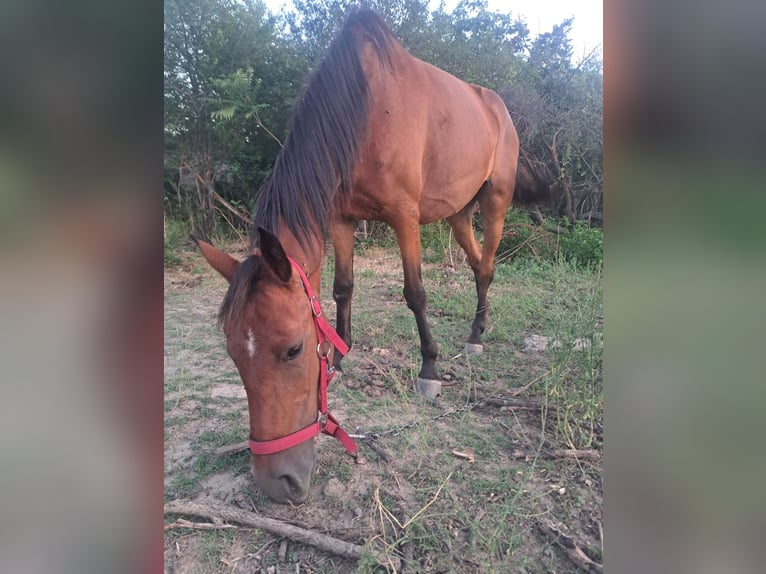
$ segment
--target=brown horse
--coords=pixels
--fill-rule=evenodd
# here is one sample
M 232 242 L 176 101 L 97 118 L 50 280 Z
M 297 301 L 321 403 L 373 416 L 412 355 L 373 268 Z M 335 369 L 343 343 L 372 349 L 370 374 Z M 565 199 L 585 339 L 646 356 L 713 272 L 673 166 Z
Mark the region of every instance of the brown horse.
M 228 352 L 236 364 L 247 391 L 254 478 L 265 493 L 279 502 L 302 502 L 308 494 L 315 455 L 312 437 L 321 430 L 340 437 L 341 429 L 328 430 L 325 389 L 333 370 L 328 364 L 332 348 L 343 344 L 336 339 L 324 340 L 314 293 L 318 295 L 325 236 L 329 230 L 335 250 L 334 298 L 337 303 L 337 329 L 344 342 L 351 344 L 350 305 L 353 287 L 354 219 L 381 220 L 394 229 L 400 248 L 404 272 L 404 296 L 415 317 L 421 341 L 422 365 L 419 375 L 420 392 L 432 398 L 440 388 L 436 369 L 437 349 L 426 320 L 426 296 L 421 277 L 420 225 L 446 218 L 475 275 L 478 303 L 466 349 L 481 352 L 481 336 L 488 318 L 487 291 L 493 277 L 495 252 L 501 239 L 504 217 L 513 200 L 519 145 L 516 131 L 502 99 L 490 90 L 467 83 L 410 55 L 393 37 L 381 19 L 369 10 L 352 11 L 321 65 L 315 70 L 295 111 L 287 137 L 272 174 L 258 195 L 254 215 L 253 247 L 261 248 L 241 262 L 203 242 L 198 243 L 207 262 L 231 282 L 218 316 L 226 336 Z M 483 222 L 484 240 L 481 248 L 474 236 L 471 219 L 478 204 Z M 334 353 L 334 367 L 340 368 L 340 353 Z

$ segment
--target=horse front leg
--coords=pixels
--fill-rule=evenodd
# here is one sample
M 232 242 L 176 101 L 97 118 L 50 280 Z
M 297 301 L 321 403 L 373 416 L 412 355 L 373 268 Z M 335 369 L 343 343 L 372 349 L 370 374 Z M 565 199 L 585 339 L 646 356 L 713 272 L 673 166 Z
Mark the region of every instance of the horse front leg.
M 400 249 L 403 267 L 404 281 L 404 296 L 408 306 L 413 312 L 418 329 L 421 345 L 422 364 L 417 383 L 419 391 L 425 398 L 434 399 L 441 391 L 441 383 L 436 372 L 435 364 L 438 354 L 438 348 L 431 334 L 426 316 L 427 304 L 427 296 L 422 282 L 421 267 L 421 256 L 419 223 L 416 218 L 414 221 L 407 221 L 402 224 L 394 226 Z
M 354 224 L 353 219 L 343 218 L 339 216 L 331 225 L 330 233 L 333 241 L 335 257 L 335 271 L 333 287 L 333 297 L 336 303 L 337 310 L 336 323 L 336 330 L 349 347 L 351 347 L 351 303 L 354 285 L 353 270 Z M 336 370 L 340 371 L 342 358 L 341 353 L 335 353 L 333 362 Z

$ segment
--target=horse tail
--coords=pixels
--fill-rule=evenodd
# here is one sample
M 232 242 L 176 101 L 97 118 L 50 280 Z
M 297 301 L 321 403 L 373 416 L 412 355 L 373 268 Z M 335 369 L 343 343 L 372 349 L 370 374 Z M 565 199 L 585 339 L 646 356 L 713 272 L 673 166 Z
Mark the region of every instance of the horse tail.
M 514 205 L 532 205 L 550 201 L 552 198 L 552 178 L 547 174 L 543 172 L 543 168 L 533 163 L 523 149 L 519 147 L 519 161 L 517 167 L 516 181 L 513 202 Z

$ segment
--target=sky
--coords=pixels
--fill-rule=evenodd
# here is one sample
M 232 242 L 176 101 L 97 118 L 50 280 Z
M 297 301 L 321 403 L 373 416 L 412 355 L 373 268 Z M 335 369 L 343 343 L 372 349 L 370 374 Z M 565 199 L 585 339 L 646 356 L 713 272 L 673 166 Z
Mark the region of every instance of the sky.
M 532 36 L 547 32 L 567 18 L 574 17 L 570 36 L 573 47 L 573 60 L 576 62 L 591 53 L 594 48 L 599 47 L 599 52 L 603 53 L 602 45 L 603 39 L 603 0 L 488 0 L 489 10 L 508 12 L 521 17 L 525 20 Z M 264 0 L 273 11 L 278 11 L 279 7 L 291 0 Z M 446 10 L 451 11 L 459 0 L 445 0 Z M 438 7 L 439 0 L 431 0 L 432 9 Z
M 599 45 L 599 51 L 603 53 L 602 45 L 603 41 L 603 0 L 488 0 L 488 6 L 490 10 L 508 12 L 524 18 L 533 37 L 541 33 L 549 32 L 553 26 L 570 17 L 574 18 L 570 36 L 573 47 L 573 60 L 577 61 L 587 55 Z M 445 5 L 449 11 L 457 4 L 457 0 L 446 0 Z M 438 6 L 438 1 L 434 3 Z

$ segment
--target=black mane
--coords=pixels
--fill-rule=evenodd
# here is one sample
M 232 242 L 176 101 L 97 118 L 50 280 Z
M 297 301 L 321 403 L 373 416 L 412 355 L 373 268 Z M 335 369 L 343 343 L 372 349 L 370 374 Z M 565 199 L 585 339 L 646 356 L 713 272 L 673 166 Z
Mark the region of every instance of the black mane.
M 389 48 L 393 38 L 380 16 L 367 9 L 355 9 L 347 18 L 342 29 L 330 47 L 327 55 L 310 77 L 307 87 L 294 112 L 284 146 L 277 159 L 271 175 L 259 192 L 255 206 L 250 244 L 256 246 L 258 225 L 276 233 L 282 220 L 305 248 L 315 236 L 324 237 L 338 192 L 346 197 L 350 190 L 353 171 L 366 130 L 368 114 L 368 84 L 359 57 L 360 45 L 369 40 L 375 48 L 381 61 L 390 61 Z
M 328 224 L 336 194 L 348 195 L 353 171 L 366 130 L 368 114 L 368 85 L 359 58 L 359 48 L 364 41 L 371 41 L 382 63 L 390 63 L 390 47 L 393 37 L 380 17 L 368 9 L 357 9 L 351 12 L 325 58 L 311 76 L 307 87 L 294 112 L 286 141 L 276 161 L 272 174 L 257 195 L 250 243 L 256 248 L 259 226 L 276 233 L 280 220 L 284 222 L 305 248 L 314 237 L 323 237 Z M 250 255 L 237 267 L 219 311 L 219 326 L 223 326 L 239 313 L 265 274 L 260 255 Z

